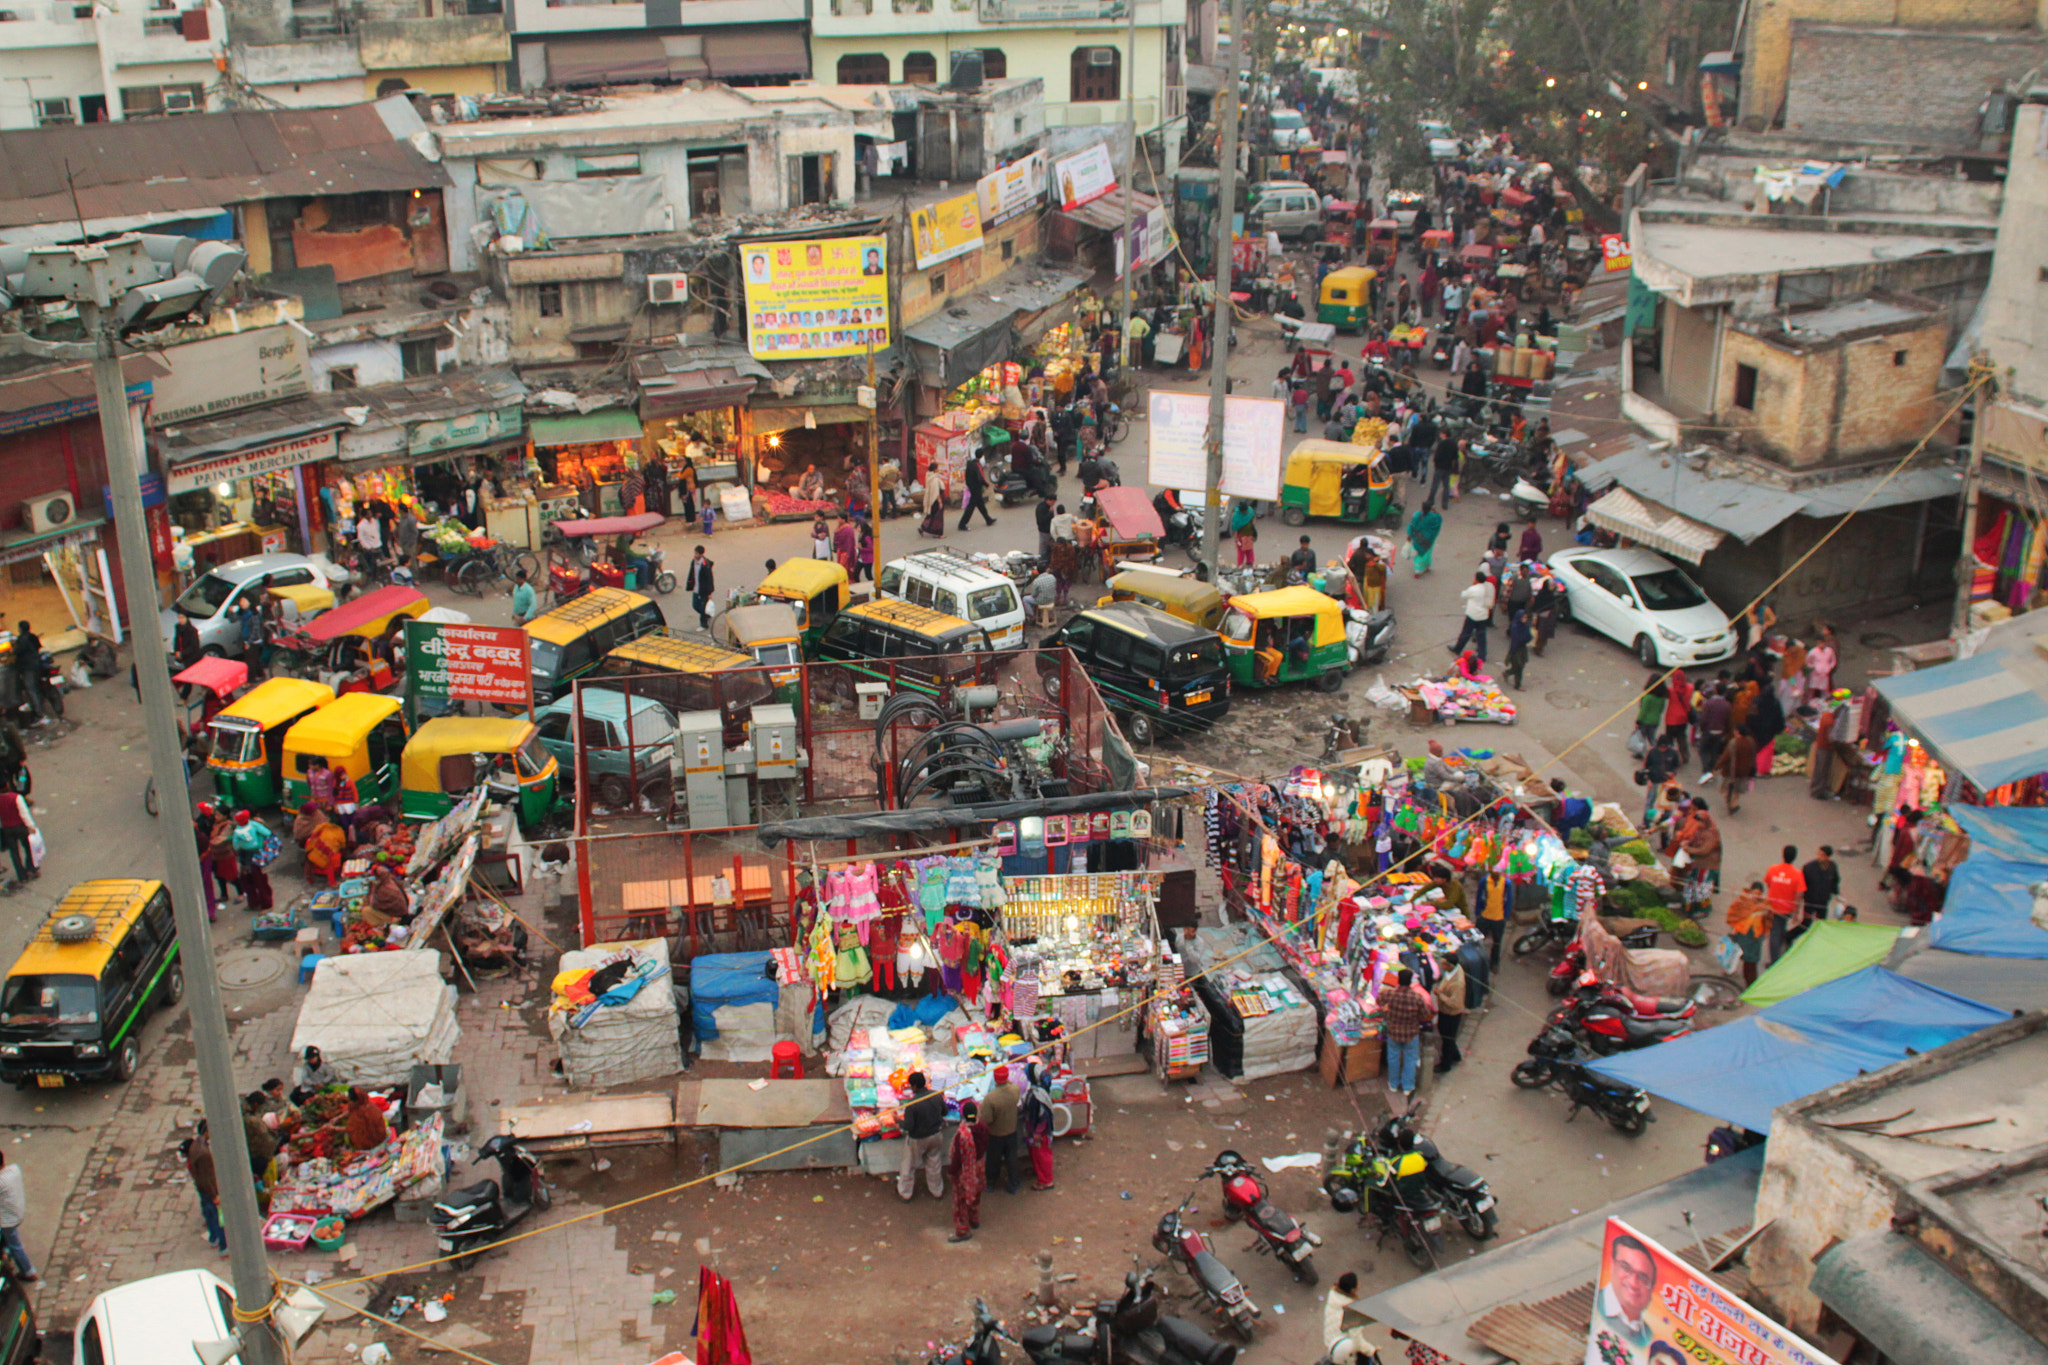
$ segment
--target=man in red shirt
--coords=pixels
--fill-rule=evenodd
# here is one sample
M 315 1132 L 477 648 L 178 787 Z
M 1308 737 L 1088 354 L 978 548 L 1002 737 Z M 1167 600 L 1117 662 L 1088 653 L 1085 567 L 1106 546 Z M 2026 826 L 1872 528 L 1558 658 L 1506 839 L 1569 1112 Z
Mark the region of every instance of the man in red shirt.
M 1805 889 L 1805 878 L 1798 866 L 1797 846 L 1787 845 L 1782 848 L 1782 862 L 1769 868 L 1763 876 L 1772 918 L 1769 933 L 1769 959 L 1774 964 L 1785 951 L 1788 927 L 1792 916 L 1798 912 Z

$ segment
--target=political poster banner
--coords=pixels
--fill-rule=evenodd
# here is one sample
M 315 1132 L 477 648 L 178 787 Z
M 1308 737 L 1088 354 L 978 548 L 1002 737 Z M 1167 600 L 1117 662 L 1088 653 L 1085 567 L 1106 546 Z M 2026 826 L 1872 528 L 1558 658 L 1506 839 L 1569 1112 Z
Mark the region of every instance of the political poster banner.
M 1834 1365 L 1834 1361 L 1617 1218 L 1607 1220 L 1584 1365 Z
M 1042 149 L 981 179 L 977 183 L 977 196 L 984 231 L 1008 220 L 1027 209 L 1043 202 L 1048 156 Z
M 984 240 L 978 191 L 966 194 L 915 210 L 911 214 L 912 240 L 917 267 L 923 269 L 979 248 Z
M 758 360 L 789 360 L 864 355 L 870 346 L 878 350 L 890 345 L 887 242 L 881 235 L 830 239 L 743 243 L 739 248 L 748 324 L 749 351 Z
M 1075 155 L 1054 163 L 1056 200 L 1063 211 L 1070 211 L 1104 196 L 1118 186 L 1108 147 L 1098 143 Z
M 516 707 L 531 707 L 530 636 L 518 626 L 503 627 L 413 620 L 406 624 L 407 685 L 413 697 L 449 700 L 470 700 Z

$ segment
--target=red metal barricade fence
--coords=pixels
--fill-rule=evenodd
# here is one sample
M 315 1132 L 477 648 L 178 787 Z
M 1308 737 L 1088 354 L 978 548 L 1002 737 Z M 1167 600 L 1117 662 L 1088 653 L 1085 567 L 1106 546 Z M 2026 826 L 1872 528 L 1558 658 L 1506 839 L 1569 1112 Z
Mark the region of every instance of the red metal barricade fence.
M 904 840 L 840 841 L 837 846 L 763 848 L 753 830 L 757 824 L 815 814 L 851 815 L 895 807 L 894 776 L 912 747 L 947 716 L 935 707 L 913 707 L 877 740 L 875 720 L 861 720 L 859 683 L 884 682 L 889 696 L 952 697 L 963 686 L 993 687 L 998 701 L 984 719 L 1041 718 L 1057 736 L 1047 774 L 1057 790 L 1094 793 L 1112 785 L 1103 748 L 1114 723 L 1097 690 L 1066 650 L 805 664 L 798 684 L 776 696 L 768 667 L 727 670 L 708 676 L 657 674 L 587 679 L 576 685 L 577 706 L 542 738 L 574 749 L 575 828 L 581 932 L 584 944 L 659 936 L 676 940 L 677 956 L 792 945 L 796 938 L 794 863 L 889 851 Z M 742 809 L 728 808 L 720 826 L 687 828 L 682 773 L 670 771 L 668 745 L 655 742 L 647 705 L 651 699 L 674 714 L 720 708 L 727 749 L 742 744 L 753 705 L 786 700 L 796 712 L 799 745 L 808 759 L 791 780 L 746 780 Z

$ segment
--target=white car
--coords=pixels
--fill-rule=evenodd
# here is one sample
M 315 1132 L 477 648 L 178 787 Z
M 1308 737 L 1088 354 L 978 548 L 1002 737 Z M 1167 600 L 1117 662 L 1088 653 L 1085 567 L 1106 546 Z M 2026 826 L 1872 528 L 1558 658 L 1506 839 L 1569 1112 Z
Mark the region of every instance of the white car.
M 232 1336 L 235 1299 L 232 1289 L 209 1271 L 190 1269 L 154 1276 L 109 1290 L 95 1297 L 75 1327 L 73 1360 L 80 1365 L 195 1365 L 195 1345 L 221 1342 Z
M 1658 554 L 1638 548 L 1599 548 L 1574 546 L 1551 553 L 1547 562 L 1566 590 L 1565 614 L 1629 646 L 1645 666 L 1700 665 L 1727 659 L 1735 652 L 1736 637 L 1727 617 L 1678 565 Z
M 1305 117 L 1300 111 L 1289 108 L 1273 109 L 1270 122 L 1272 142 L 1276 150 L 1289 151 L 1308 145 L 1313 135 Z
M 1458 158 L 1462 153 L 1459 141 L 1448 124 L 1433 120 L 1422 120 L 1417 123 L 1418 130 L 1427 144 L 1432 161 L 1449 161 Z

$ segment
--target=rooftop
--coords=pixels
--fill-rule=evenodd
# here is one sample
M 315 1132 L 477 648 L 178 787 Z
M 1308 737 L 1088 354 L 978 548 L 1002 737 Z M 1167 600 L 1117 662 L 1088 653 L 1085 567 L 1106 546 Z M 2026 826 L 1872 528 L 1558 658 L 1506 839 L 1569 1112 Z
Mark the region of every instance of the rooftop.
M 590 142 L 621 142 L 637 135 L 658 142 L 684 140 L 689 125 L 751 122 L 789 116 L 867 115 L 887 123 L 894 108 L 885 87 L 824 85 L 736 89 L 722 85 L 691 83 L 683 86 L 634 88 L 606 92 L 600 109 L 450 124 L 433 129 L 446 156 L 462 157 L 490 155 L 531 143 L 536 137 L 571 145 L 579 136 Z
M 1994 245 L 1990 237 L 1977 241 L 1929 236 L 1729 227 L 1688 223 L 1643 221 L 1632 244 L 1637 260 L 1693 280 L 1764 276 L 1776 273 L 1856 267 L 1933 254 L 1990 254 Z

